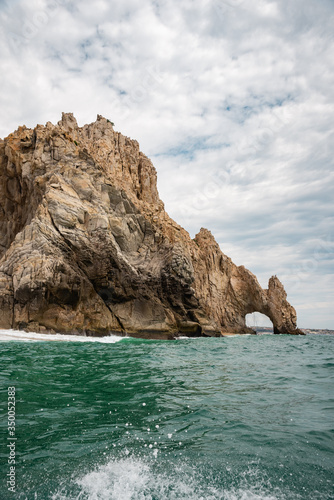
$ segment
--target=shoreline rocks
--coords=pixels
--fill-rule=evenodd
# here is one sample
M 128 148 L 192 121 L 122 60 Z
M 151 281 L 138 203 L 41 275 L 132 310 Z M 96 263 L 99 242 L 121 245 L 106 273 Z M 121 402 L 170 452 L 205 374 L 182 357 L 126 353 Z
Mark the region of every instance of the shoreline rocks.
M 246 333 L 250 331 L 245 324 L 245 314 L 256 311 L 267 315 L 273 323 L 275 333 L 304 334 L 296 327 L 296 310 L 287 302 L 284 288 L 277 277 L 270 278 L 267 290 L 262 289 L 254 275 L 242 266 L 238 267 L 224 254 L 210 232 L 202 228 L 193 241 L 188 233 L 168 216 L 158 195 L 156 170 L 149 159 L 140 151 L 138 143 L 115 131 L 108 120 L 98 115 L 96 122 L 79 128 L 72 113 L 63 114 L 58 124 L 37 125 L 33 130 L 22 127 L 0 142 L 0 328 L 24 329 L 32 331 L 105 335 L 109 333 L 124 334 L 146 338 L 172 338 L 177 334 L 193 336 L 219 336 L 225 333 Z

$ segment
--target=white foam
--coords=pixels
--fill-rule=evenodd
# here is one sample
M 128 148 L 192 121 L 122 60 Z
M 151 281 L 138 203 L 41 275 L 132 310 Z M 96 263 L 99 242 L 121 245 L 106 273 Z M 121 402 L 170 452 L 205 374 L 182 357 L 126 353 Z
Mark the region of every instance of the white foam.
M 108 336 L 104 337 L 95 337 L 75 335 L 51 334 L 44 334 L 32 332 L 19 331 L 15 330 L 0 330 L 0 341 L 10 341 L 14 340 L 21 341 L 61 341 L 84 342 L 116 343 L 124 339 L 124 337 L 113 335 Z
M 52 496 L 52 500 L 149 500 L 157 499 L 164 500 L 260 500 L 291 500 L 299 498 L 290 493 L 285 495 L 280 489 L 274 489 L 257 479 L 248 476 L 248 480 L 240 477 L 240 488 L 225 488 L 208 484 L 195 465 L 191 467 L 181 464 L 165 472 L 157 471 L 157 461 L 158 449 L 153 449 L 150 453 L 151 459 L 144 460 L 133 457 L 128 457 L 120 459 L 113 459 L 108 463 L 97 468 L 93 471 L 73 479 L 72 488 L 76 489 L 76 494 L 69 494 L 69 485 L 62 487 Z

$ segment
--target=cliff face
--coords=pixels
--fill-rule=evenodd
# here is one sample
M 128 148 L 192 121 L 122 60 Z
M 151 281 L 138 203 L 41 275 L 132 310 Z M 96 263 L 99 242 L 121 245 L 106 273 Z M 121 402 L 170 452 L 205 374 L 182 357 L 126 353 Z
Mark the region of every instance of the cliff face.
M 99 115 L 95 123 L 79 128 L 73 114 L 64 114 L 56 126 L 49 122 L 44 126 L 39 125 L 33 130 L 21 127 L 0 143 L 0 327 L 21 329 L 102 335 L 114 332 L 153 338 L 170 338 L 179 333 L 194 335 L 219 335 L 225 332 L 247 332 L 245 314 L 256 311 L 266 314 L 274 324 L 275 333 L 301 334 L 296 327 L 296 312 L 287 301 L 283 286 L 276 277 L 271 278 L 267 291 L 261 288 L 255 276 L 243 267 L 238 267 L 222 252 L 209 231 L 203 228 L 194 240 L 168 216 L 158 195 L 155 169 L 149 159 L 140 152 L 138 143 L 114 131 L 111 123 Z

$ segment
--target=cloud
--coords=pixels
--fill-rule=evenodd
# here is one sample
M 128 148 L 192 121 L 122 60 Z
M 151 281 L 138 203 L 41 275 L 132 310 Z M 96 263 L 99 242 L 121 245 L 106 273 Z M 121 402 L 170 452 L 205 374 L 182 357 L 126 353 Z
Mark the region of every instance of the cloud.
M 278 274 L 286 285 L 289 300 L 297 306 L 299 321 L 305 327 L 334 327 L 332 282 L 329 278 L 333 269 L 333 165 L 334 151 L 333 130 L 334 100 L 333 34 L 334 6 L 330 0 L 294 0 L 225 0 L 127 0 L 111 3 L 106 0 L 73 2 L 68 0 L 17 1 L 0 3 L 0 62 L 1 102 L 0 137 L 5 136 L 23 123 L 30 127 L 49 121 L 57 122 L 62 111 L 73 111 L 80 124 L 93 121 L 98 113 L 110 118 L 123 133 L 139 140 L 142 150 L 152 159 L 158 170 L 159 191 L 169 213 L 193 235 L 203 226 L 210 228 L 226 253 L 239 264 L 244 264 L 259 276 L 261 284 L 265 286 L 271 274 Z M 321 308 L 304 306 L 312 304 L 322 304 Z

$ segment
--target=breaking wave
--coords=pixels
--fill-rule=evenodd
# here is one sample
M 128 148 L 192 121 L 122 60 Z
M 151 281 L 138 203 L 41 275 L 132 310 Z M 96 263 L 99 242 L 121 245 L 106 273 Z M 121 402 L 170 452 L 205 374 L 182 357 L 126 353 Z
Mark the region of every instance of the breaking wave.
M 21 341 L 61 341 L 84 342 L 115 343 L 125 339 L 124 337 L 113 335 L 108 336 L 104 337 L 95 337 L 75 335 L 51 334 L 44 334 L 32 332 L 19 331 L 15 330 L 0 330 L 0 341 L 18 340 Z

